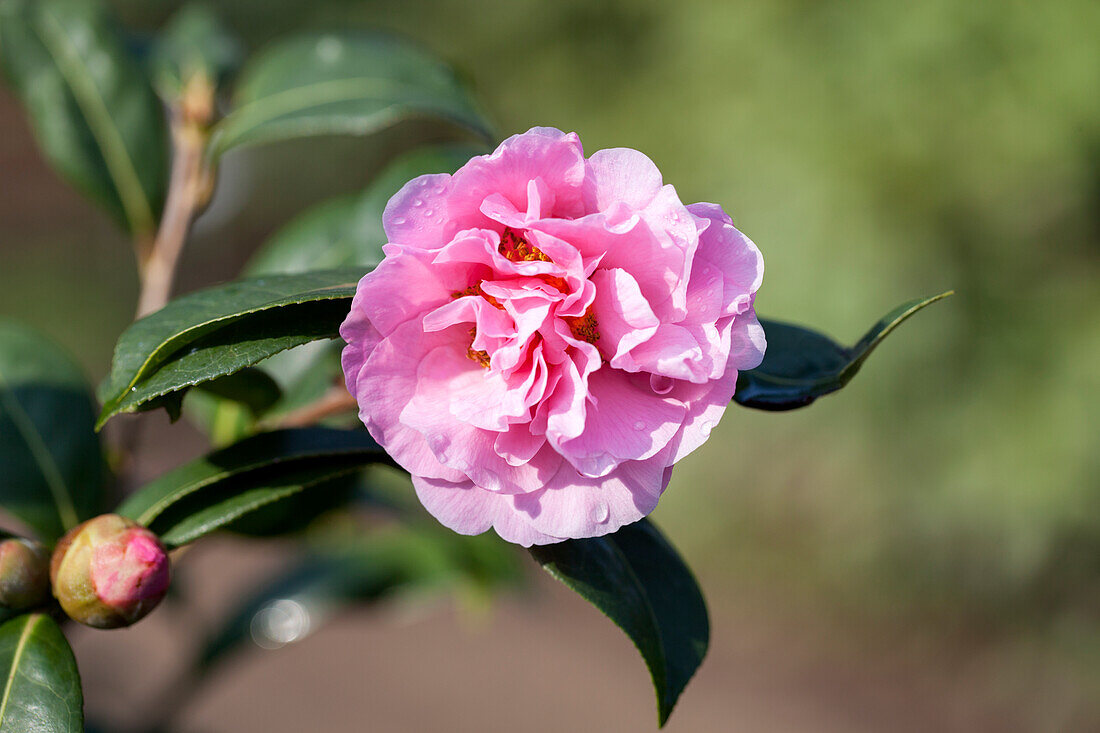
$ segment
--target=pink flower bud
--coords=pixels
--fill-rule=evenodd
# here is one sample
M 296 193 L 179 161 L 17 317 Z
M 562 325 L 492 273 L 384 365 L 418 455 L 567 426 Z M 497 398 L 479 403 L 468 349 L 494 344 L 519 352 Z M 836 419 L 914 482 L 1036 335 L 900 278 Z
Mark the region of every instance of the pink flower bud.
M 39 605 L 47 601 L 49 597 L 49 554 L 47 549 L 36 541 L 19 538 L 7 538 L 0 542 L 0 606 L 14 610 L 22 610 Z
M 163 545 L 153 533 L 127 518 L 108 514 L 87 521 L 71 530 L 59 543 L 53 554 L 50 571 L 54 594 L 67 614 L 76 621 L 97 628 L 114 628 L 131 625 L 142 618 L 156 606 L 166 593 L 170 580 L 169 558 Z

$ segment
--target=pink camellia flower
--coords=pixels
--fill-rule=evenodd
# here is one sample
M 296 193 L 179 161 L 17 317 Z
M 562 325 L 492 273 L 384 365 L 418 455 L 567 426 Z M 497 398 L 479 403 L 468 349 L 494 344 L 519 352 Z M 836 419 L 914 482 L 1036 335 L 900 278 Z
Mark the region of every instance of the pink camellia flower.
M 602 149 L 586 159 L 577 134 L 535 127 L 505 141 L 491 155 L 475 157 L 453 175 L 425 175 L 408 182 L 389 202 L 384 212 L 385 260 L 360 281 L 351 311 L 340 332 L 347 344 L 341 359 L 347 383 L 369 432 L 411 476 L 420 501 L 441 523 L 465 535 L 493 529 L 506 540 L 527 546 L 607 534 L 650 513 L 668 483 L 673 465 L 705 441 L 734 394 L 738 371 L 759 365 L 766 343 L 752 305 L 764 271 L 761 255 L 717 204 L 684 205 L 647 157 L 633 149 Z

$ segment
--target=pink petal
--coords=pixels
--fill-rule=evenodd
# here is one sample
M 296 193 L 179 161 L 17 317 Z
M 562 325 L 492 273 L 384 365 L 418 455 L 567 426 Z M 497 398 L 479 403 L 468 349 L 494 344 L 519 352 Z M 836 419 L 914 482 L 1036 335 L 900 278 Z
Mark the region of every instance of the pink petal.
M 584 476 L 604 476 L 624 461 L 645 460 L 662 450 L 678 432 L 685 415 L 685 407 L 681 402 L 655 395 L 648 389 L 649 379 L 638 379 L 617 370 L 602 368 L 593 373 L 589 380 L 589 394 L 595 398 L 595 406 L 588 409 L 583 433 L 576 438 L 562 443 L 560 449 L 564 457 Z

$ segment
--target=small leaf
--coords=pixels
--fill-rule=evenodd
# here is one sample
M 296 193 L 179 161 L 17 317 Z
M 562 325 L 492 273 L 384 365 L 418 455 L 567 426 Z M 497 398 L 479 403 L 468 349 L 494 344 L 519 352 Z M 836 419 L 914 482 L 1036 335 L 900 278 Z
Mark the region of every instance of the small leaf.
M 257 435 L 179 467 L 145 486 L 126 500 L 116 511 L 150 528 L 170 547 L 186 544 L 266 505 L 370 464 L 392 462 L 365 430 L 336 430 L 325 428 L 306 428 L 276 431 Z
M 38 533 L 43 541 L 50 543 L 70 527 L 97 513 L 105 472 L 99 441 L 94 432 L 94 404 L 81 369 L 61 348 L 36 332 L 12 322 L 0 320 L 0 491 L 0 506 L 19 518 Z
M 169 100 L 177 98 L 190 78 L 199 75 L 216 85 L 225 81 L 240 65 L 244 56 L 243 49 L 239 41 L 222 23 L 216 14 L 207 5 L 189 4 L 176 13 L 163 29 L 153 45 L 150 61 L 153 79 L 161 96 Z
M 26 733 L 83 733 L 83 698 L 80 678 L 73 652 L 57 624 L 50 617 L 40 614 L 26 614 L 0 625 L 0 673 L 4 680 L 0 701 L 0 731 Z
M 709 623 L 704 599 L 690 571 L 673 548 L 650 521 L 644 519 L 605 536 L 531 547 L 530 552 L 549 573 L 595 606 L 619 626 L 635 644 L 650 670 L 657 696 L 659 726 L 664 725 L 681 693 L 705 656 L 709 642 Z
M 25 105 L 39 143 L 51 163 L 76 187 L 104 206 L 136 235 L 148 236 L 154 233 L 166 188 L 169 156 L 165 116 L 150 84 L 138 64 L 129 57 L 120 38 L 98 2 L 90 0 L 3 0 L 0 4 L 0 59 L 14 88 Z
M 103 406 L 96 429 L 116 414 L 149 409 L 151 402 L 202 383 L 231 375 L 283 350 L 316 340 L 337 337 L 339 325 L 347 315 L 358 280 L 369 268 L 347 269 L 241 280 L 189 294 L 129 326 L 117 343 L 110 373 L 98 389 Z
M 386 34 L 347 33 L 307 34 L 277 43 L 246 65 L 235 93 L 235 109 L 216 127 L 211 144 L 215 156 L 233 147 L 321 135 L 366 135 L 407 118 L 419 116 L 442 118 L 488 138 L 489 128 L 452 69 L 417 46 Z
M 929 298 L 913 300 L 898 307 L 882 318 L 852 347 L 841 346 L 823 334 L 787 323 L 761 320 L 768 342 L 763 362 L 757 368 L 740 373 L 734 400 L 743 406 L 772 411 L 790 410 L 808 405 L 820 397 L 836 391 L 848 384 L 880 342 L 904 321 L 927 306 L 949 296 L 953 292 L 946 292 Z

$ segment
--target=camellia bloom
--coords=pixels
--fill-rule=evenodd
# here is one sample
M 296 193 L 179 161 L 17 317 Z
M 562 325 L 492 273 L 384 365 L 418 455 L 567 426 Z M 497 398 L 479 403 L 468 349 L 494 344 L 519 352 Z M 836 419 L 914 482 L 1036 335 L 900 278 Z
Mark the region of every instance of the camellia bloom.
M 502 538 L 527 546 L 607 534 L 652 512 L 669 481 L 672 465 L 703 443 L 733 397 L 738 371 L 759 365 L 766 343 L 752 305 L 764 271 L 760 253 L 717 204 L 684 205 L 647 156 L 630 149 L 601 150 L 586 159 L 577 134 L 538 127 L 503 142 L 493 154 L 473 158 L 453 175 L 424 175 L 409 182 L 389 202 L 384 212 L 385 260 L 361 280 L 341 335 L 347 343 L 342 359 L 347 384 L 372 435 L 411 476 L 420 501 L 442 523 L 460 533 L 475 534 L 493 527 Z

